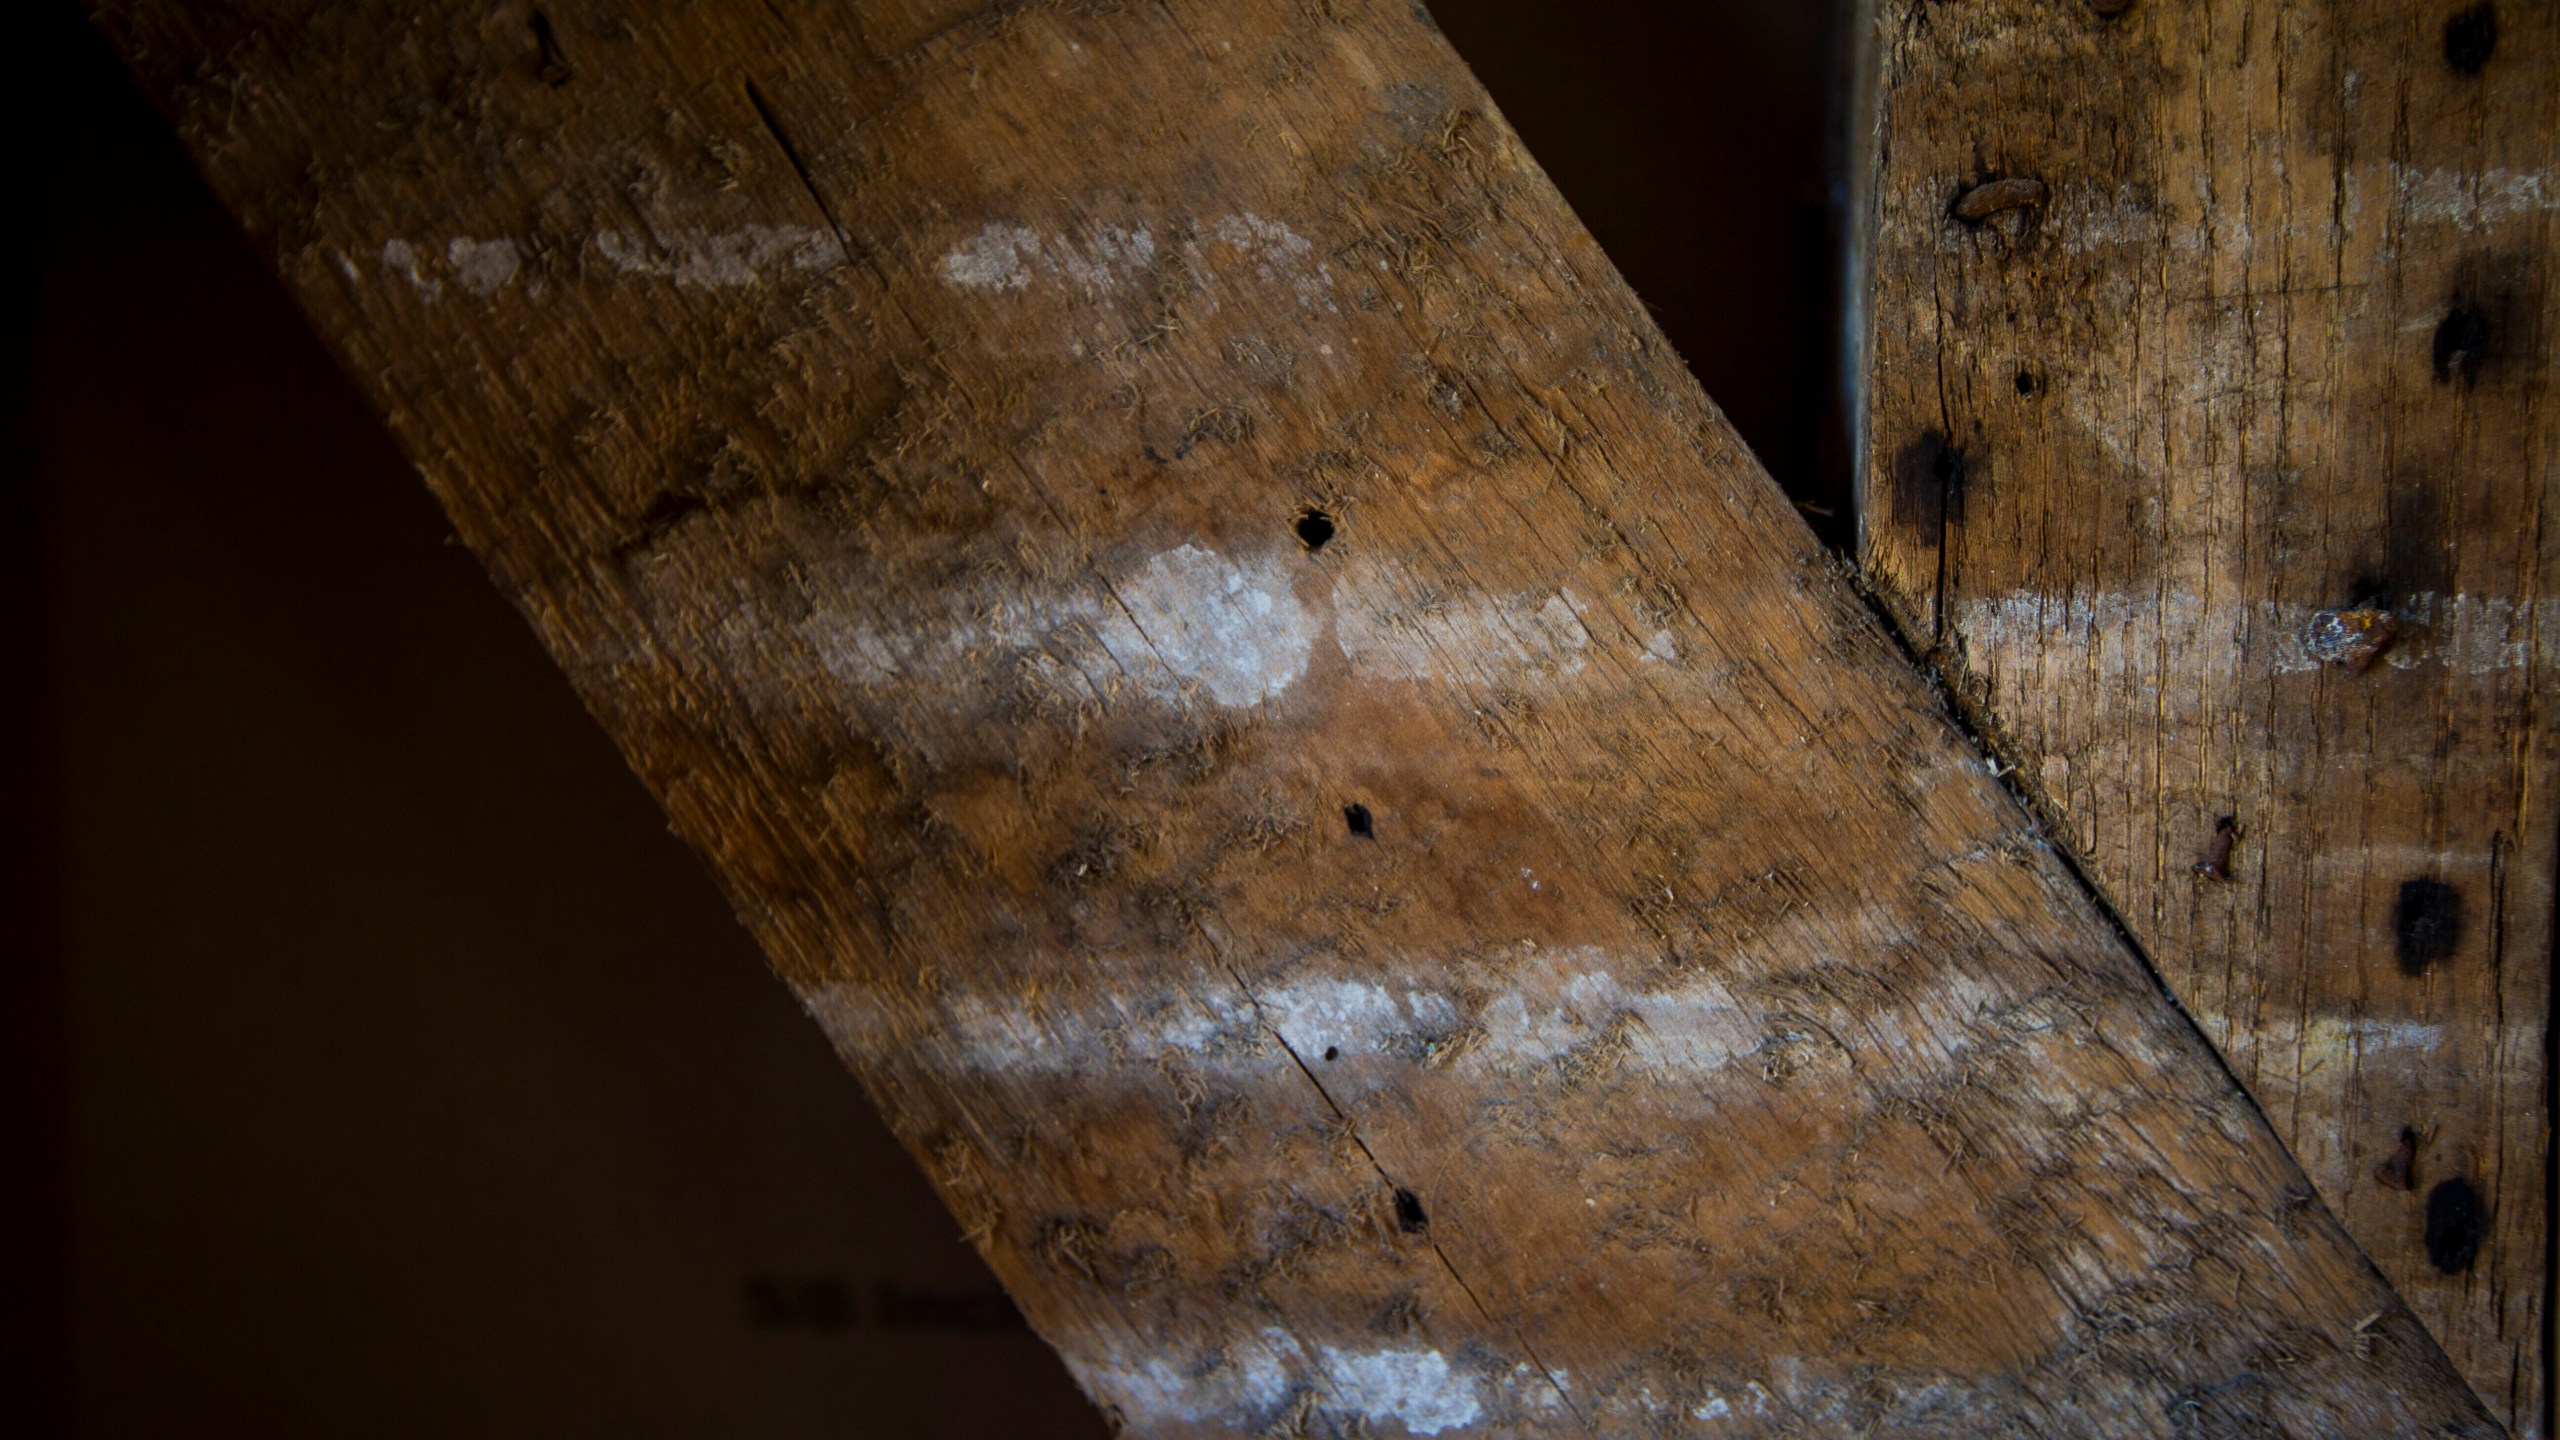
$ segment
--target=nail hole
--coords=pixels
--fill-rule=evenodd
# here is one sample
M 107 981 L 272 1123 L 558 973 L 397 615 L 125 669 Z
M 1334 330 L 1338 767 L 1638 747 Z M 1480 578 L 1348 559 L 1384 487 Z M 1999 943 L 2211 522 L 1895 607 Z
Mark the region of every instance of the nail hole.
M 2446 314 L 2435 330 L 2432 345 L 2433 368 L 2436 379 L 2442 383 L 2459 378 L 2467 382 L 2474 376 L 2481 361 L 2486 358 L 2491 338 L 2487 315 L 2468 306 L 2457 306 Z
M 1310 508 L 1299 515 L 1295 523 L 1295 532 L 1310 554 L 1319 551 L 1336 535 L 1336 525 L 1331 516 L 1321 509 Z
M 2014 374 L 2013 383 L 2017 394 L 2023 397 L 2032 398 L 2040 394 L 2044 388 L 2043 382 L 2032 369 L 2022 367 Z
M 2446 21 L 2443 34 L 2443 52 L 2447 64 L 2459 74 L 2476 76 L 2485 66 L 2495 52 L 2498 35 L 2494 5 L 2480 4 L 2455 14 Z
M 1354 837 L 1375 839 L 1374 822 L 1371 813 L 1365 805 L 1355 803 L 1344 806 L 1343 813 L 1349 833 Z
M 2459 1274 L 2469 1269 L 2477 1257 L 2485 1236 L 2485 1212 L 2479 1192 L 2467 1179 L 2456 1177 L 2436 1185 L 2428 1195 L 2424 1239 L 2430 1261 L 2444 1274 Z
M 1338 1060 L 1340 1052 L 1338 1046 L 1329 1046 L 1325 1049 L 1323 1057 L 1326 1061 L 1331 1062 Z
M 2462 928 L 2461 895 L 2456 888 L 2434 877 L 2416 877 L 2401 883 L 2393 920 L 2399 964 L 2405 975 L 2422 975 L 2430 966 L 2450 956 L 2458 945 Z
M 1399 1187 L 1394 1192 L 1393 1200 L 1395 1217 L 1399 1229 L 1406 1234 L 1420 1234 L 1427 1230 L 1429 1222 L 1419 1198 L 1411 1190 Z

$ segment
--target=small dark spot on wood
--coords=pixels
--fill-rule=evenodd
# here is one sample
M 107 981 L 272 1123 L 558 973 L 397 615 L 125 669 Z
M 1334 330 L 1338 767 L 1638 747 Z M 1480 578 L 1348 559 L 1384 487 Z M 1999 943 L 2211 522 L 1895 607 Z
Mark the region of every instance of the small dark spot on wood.
M 1319 551 L 1336 535 L 1336 525 L 1331 516 L 1320 508 L 1309 508 L 1301 513 L 1295 521 L 1295 532 L 1303 545 L 1311 553 Z
M 1375 839 L 1373 815 L 1365 805 L 1357 803 L 1345 805 L 1343 812 L 1348 831 L 1353 837 Z
M 2399 888 L 2393 923 L 2399 965 L 2406 975 L 2421 975 L 2432 965 L 2452 955 L 2459 941 L 2462 927 L 2461 894 L 2455 887 L 2435 877 L 2419 877 L 2405 880 Z
M 1421 1234 L 1427 1230 L 1429 1222 L 1419 1198 L 1411 1190 L 1399 1187 L 1393 1192 L 1393 1205 L 1396 1222 L 1400 1231 L 1407 1234 Z
M 2482 1198 L 2476 1188 L 2465 1178 L 2457 1177 L 2441 1182 L 2430 1191 L 2427 1201 L 2424 1238 L 2429 1260 L 2444 1274 L 2458 1274 L 2468 1270 L 2477 1258 L 2485 1237 L 2486 1216 Z
M 1148 460 L 1159 465 L 1169 463 L 1167 459 L 1151 442 L 1142 446 L 1142 455 Z
M 2404 1126 L 2399 1133 L 2398 1145 L 2390 1156 L 2374 1169 L 2375 1180 L 2387 1188 L 2404 1192 L 2411 1191 L 2414 1183 L 2414 1164 L 2417 1153 L 2417 1135 L 2414 1129 Z
M 1956 198 L 1949 210 L 1951 217 L 1970 226 L 1977 226 L 1996 215 L 2018 209 L 2042 207 L 2049 200 L 2049 189 L 2043 181 L 2030 177 L 2009 177 L 1977 184 Z
M 1323 1058 L 1328 1062 L 1338 1061 L 1340 1053 L 1339 1047 L 1328 1045 L 1323 1053 Z
M 2435 378 L 2440 382 L 2463 381 L 2466 385 L 2475 378 L 2480 365 L 2488 357 L 2492 336 L 2488 316 L 2470 305 L 2455 305 L 2436 326 L 2432 344 L 2432 356 Z
M 2086 4 L 2091 11 L 2103 18 L 2113 19 L 2130 9 L 2135 0 L 2086 0 Z
M 2443 50 L 2446 63 L 2457 73 L 2468 76 L 2479 74 L 2494 54 L 2498 37 L 2495 9 L 2492 4 L 2480 4 L 2458 12 L 2446 21 L 2443 34 Z
M 548 86 L 558 88 L 567 84 L 572 77 L 572 70 L 558 42 L 553 26 L 544 12 L 538 9 L 530 14 L 530 26 L 538 47 L 537 76 Z
M 2218 881 L 2228 881 L 2231 877 L 2230 868 L 2233 849 L 2241 832 L 2235 816 L 2224 816 L 2217 819 L 2205 856 L 2192 867 L 2193 873 L 2202 878 Z
M 2370 601 L 2349 608 L 2318 611 L 2312 617 L 2303 636 L 2307 652 L 2320 663 L 2344 665 L 2358 674 L 2368 669 L 2388 648 L 2397 631 L 2397 619 L 2387 607 Z
M 2018 395 L 2027 398 L 2036 398 L 2044 392 L 2045 383 L 2035 370 L 2029 367 L 2021 367 L 2013 375 L 2013 385 Z

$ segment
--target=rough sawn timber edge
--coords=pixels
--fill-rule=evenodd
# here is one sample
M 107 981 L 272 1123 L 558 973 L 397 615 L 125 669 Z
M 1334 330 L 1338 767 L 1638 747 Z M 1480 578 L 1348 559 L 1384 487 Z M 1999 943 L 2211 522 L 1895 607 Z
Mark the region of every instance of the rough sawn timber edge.
M 133 1 L 101 18 L 448 507 L 1018 1298 L 1095 1398 L 1138 1433 L 1640 1433 L 2173 1436 L 2497 1433 L 2429 1340 L 2321 1208 L 2270 1131 L 1964 742 L 1684 371 L 1418 7 L 1346 4 L 713 6 L 226 7 Z
M 2544 587 L 2560 563 L 2560 389 L 2560 11 L 2547 4 L 2060 4 L 1886 0 L 1872 8 L 1872 202 L 1862 564 L 1914 646 L 1926 653 L 2362 1245 L 2502 1417 L 2523 1435 L 2545 1425 L 2550 1214 L 2548 1023 L 2559 756 L 2550 719 L 2560 667 L 2560 600 Z

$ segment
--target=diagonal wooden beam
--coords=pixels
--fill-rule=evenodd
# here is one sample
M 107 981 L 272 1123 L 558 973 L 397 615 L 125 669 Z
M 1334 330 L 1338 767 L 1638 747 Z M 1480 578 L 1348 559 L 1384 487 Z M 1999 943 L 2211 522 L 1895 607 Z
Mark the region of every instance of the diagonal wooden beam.
M 2554 340 L 2560 333 L 2560 14 L 2545 4 L 1935 4 L 1890 0 L 1876 8 L 1880 95 L 1864 561 L 1906 632 L 1933 657 L 2354 1234 L 2518 1434 L 2542 1433 L 2549 1210 L 2547 1064 L 2560 624 Z
M 449 507 L 1022 1303 L 1098 1401 L 1143 1435 L 1643 1433 L 2164 1436 L 2497 1433 L 2433 1345 L 2325 1213 L 2260 1117 L 1958 734 L 1686 374 L 1416 5 L 1330 3 L 712 5 L 215 6 L 122 0 L 103 19 Z

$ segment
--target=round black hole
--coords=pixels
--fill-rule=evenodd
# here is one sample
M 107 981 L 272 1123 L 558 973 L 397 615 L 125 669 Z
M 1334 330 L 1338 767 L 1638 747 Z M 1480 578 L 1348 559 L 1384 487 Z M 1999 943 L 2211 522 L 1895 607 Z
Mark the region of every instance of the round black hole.
M 2013 382 L 2016 392 L 2023 397 L 2033 397 L 2041 393 L 2044 384 L 2031 369 L 2021 368 L 2015 374 Z
M 1324 510 L 1311 508 L 1300 514 L 1295 523 L 1295 532 L 1310 553 L 1321 550 L 1336 534 L 1335 521 Z
M 1339 1060 L 1339 1048 L 1335 1046 L 1328 1046 L 1324 1052 L 1324 1059 L 1329 1062 Z
M 1351 836 L 1375 839 L 1373 816 L 1365 805 L 1354 803 L 1345 806 L 1343 812 L 1347 827 Z

